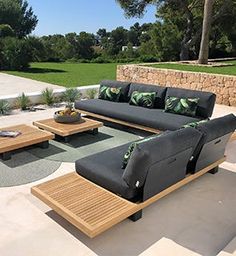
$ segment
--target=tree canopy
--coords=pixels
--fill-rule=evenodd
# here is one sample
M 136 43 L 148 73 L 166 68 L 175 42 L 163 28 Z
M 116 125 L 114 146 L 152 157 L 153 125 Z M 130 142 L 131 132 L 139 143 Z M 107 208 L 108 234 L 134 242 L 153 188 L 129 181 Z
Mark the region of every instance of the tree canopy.
M 28 2 L 24 0 L 0 0 L 0 24 L 6 24 L 10 26 L 14 32 L 17 37 L 22 38 L 29 34 L 34 30 L 36 26 L 38 21 L 36 16 L 33 12 L 32 7 L 29 7 Z
M 156 18 L 160 21 L 162 26 L 166 28 L 167 24 L 175 27 L 175 31 L 178 35 L 180 39 L 180 49 L 179 58 L 183 60 L 186 59 L 197 58 L 201 41 L 204 0 L 126 0 L 116 0 L 124 10 L 127 17 L 140 16 L 144 15 L 146 7 L 149 5 L 155 5 L 157 8 Z M 231 29 L 236 25 L 236 2 L 233 0 L 216 0 L 214 6 L 212 16 L 212 29 L 210 35 L 210 54 L 218 48 L 219 51 L 230 47 L 235 49 L 235 43 L 233 39 L 235 38 L 235 30 Z M 164 37 L 162 44 L 167 40 Z

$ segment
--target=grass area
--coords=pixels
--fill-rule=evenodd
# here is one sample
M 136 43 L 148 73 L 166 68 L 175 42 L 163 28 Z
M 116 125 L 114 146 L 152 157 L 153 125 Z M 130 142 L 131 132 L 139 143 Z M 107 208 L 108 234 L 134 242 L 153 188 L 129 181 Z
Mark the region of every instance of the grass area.
M 227 63 L 232 63 L 233 65 L 234 66 L 215 67 L 211 67 L 197 66 L 186 64 L 177 64 L 167 63 L 151 65 L 151 67 L 162 68 L 168 69 L 172 69 L 184 71 L 200 72 L 211 73 L 227 75 L 236 75 L 236 60 L 232 61 L 227 61 Z
M 19 72 L 17 71 L 6 71 L 5 73 L 36 80 L 49 83 L 63 86 L 68 87 L 72 87 L 98 84 L 101 80 L 106 79 L 115 79 L 116 73 L 117 64 L 113 63 L 104 64 L 76 63 L 32 63 L 30 68 L 26 71 Z
M 40 81 L 63 86 L 68 87 L 73 87 L 87 85 L 98 84 L 101 80 L 106 79 L 112 79 L 112 80 L 116 78 L 116 72 L 117 64 L 115 63 L 102 64 L 90 63 L 32 63 L 30 68 L 26 71 L 18 72 L 20 71 L 6 71 L 5 73 Z M 236 75 L 236 60 L 232 61 L 227 61 L 233 64 L 233 66 L 217 67 L 209 67 L 197 66 L 185 64 L 163 63 L 153 65 L 149 65 L 157 68 L 173 69 L 178 70 L 211 73 L 229 75 Z

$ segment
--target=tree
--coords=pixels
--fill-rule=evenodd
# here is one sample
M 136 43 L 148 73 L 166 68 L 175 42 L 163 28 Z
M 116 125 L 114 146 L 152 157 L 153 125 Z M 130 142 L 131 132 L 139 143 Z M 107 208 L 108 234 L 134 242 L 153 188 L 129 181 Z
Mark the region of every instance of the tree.
M 20 38 L 22 38 L 29 34 L 34 30 L 36 26 L 38 21 L 36 16 L 34 15 L 32 7 L 29 7 L 28 2 L 25 0 L 0 0 L 0 24 L 6 24 L 10 26 L 13 30 L 16 36 Z
M 105 37 L 106 37 L 108 33 L 107 33 L 106 29 L 102 28 L 103 29 L 99 29 L 97 32 L 97 36 L 98 36 L 100 40 Z
M 9 36 L 14 36 L 14 32 L 10 25 L 6 24 L 0 24 L 0 38 L 3 37 L 1 38 Z
M 116 0 L 124 10 L 127 17 L 131 17 L 135 16 L 140 17 L 144 15 L 146 7 L 151 4 L 156 5 L 157 9 L 157 18 L 161 20 L 163 24 L 170 22 L 176 26 L 181 34 L 181 38 L 180 57 L 181 60 L 187 60 L 192 57 L 196 58 L 198 55 L 199 48 L 201 40 L 202 29 L 203 11 L 203 0 L 135 0 Z M 221 18 L 224 17 L 224 23 L 231 23 L 230 19 L 233 16 L 227 15 L 233 11 L 231 10 L 236 8 L 234 0 L 219 0 L 215 2 L 214 11 L 212 15 L 212 27 L 222 26 L 222 22 Z M 231 34 L 233 33 L 231 29 Z
M 205 0 L 204 9 L 204 14 L 202 30 L 202 35 L 200 49 L 198 63 L 201 64 L 208 64 L 209 48 L 209 40 L 211 25 L 212 19 L 212 15 L 214 0 Z
M 20 39 L 12 37 L 7 37 L 0 40 L 0 69 L 11 70 L 21 70 L 27 68 L 32 60 L 32 48 L 31 48 L 27 39 Z
M 94 52 L 93 48 L 95 41 L 94 35 L 89 33 L 83 32 L 81 32 L 77 37 L 77 41 L 78 45 L 77 52 L 78 58 L 85 59 L 92 59 Z
M 144 14 L 146 7 L 150 4 L 155 4 L 158 2 L 154 0 L 116 0 L 124 10 L 127 17 L 142 17 Z
M 126 46 L 128 42 L 127 37 L 127 35 L 128 31 L 122 27 L 117 27 L 116 29 L 112 30 L 109 36 L 109 37 L 106 38 L 106 41 L 104 41 L 104 48 L 107 54 L 111 56 L 115 56 L 116 55 L 122 50 L 122 46 Z

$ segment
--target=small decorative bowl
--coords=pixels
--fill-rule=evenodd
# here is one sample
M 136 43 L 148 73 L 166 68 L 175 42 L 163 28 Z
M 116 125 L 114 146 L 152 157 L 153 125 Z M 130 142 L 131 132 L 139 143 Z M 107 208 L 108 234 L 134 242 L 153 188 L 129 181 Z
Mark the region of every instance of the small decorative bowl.
M 71 115 L 62 115 L 58 114 L 61 112 L 59 111 L 58 111 L 54 113 L 54 118 L 55 122 L 62 123 L 73 123 L 77 122 L 81 120 L 81 113 L 77 112 L 73 112 L 77 114 Z

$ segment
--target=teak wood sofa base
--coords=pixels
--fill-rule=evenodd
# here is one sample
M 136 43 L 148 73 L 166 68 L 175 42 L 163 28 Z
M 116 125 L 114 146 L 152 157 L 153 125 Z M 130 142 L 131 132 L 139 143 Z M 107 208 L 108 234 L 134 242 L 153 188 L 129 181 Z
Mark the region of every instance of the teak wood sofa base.
M 144 131 L 150 132 L 151 133 L 158 134 L 162 131 L 157 129 L 149 127 L 136 124 L 120 120 L 97 114 L 91 112 L 85 111 L 81 109 L 77 109 L 79 112 L 89 117 L 92 117 L 101 120 L 107 121 L 113 123 L 118 124 L 129 127 Z
M 135 203 L 129 201 L 105 189 L 86 179 L 74 172 L 41 184 L 31 188 L 31 193 L 42 201 L 85 234 L 91 238 L 93 238 L 125 219 L 139 212 L 148 206 L 181 187 L 187 184 L 215 168 L 225 160 L 225 158 L 223 158 L 194 174 L 188 175 L 182 180 L 143 202 Z

